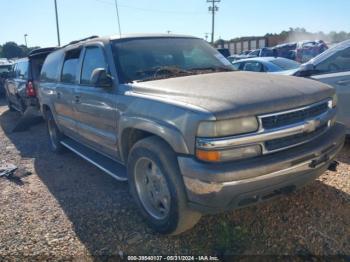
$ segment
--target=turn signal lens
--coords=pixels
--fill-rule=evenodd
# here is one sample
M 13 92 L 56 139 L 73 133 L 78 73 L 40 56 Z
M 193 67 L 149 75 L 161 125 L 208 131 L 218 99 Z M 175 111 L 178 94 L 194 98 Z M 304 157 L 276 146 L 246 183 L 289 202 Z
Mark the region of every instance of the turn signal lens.
M 208 162 L 223 162 L 232 161 L 240 159 L 245 159 L 254 157 L 258 156 L 262 154 L 262 150 L 260 145 L 251 145 L 253 146 L 248 146 L 244 147 L 231 149 L 227 150 L 213 151 L 208 151 L 197 149 L 196 154 L 198 159 Z
M 212 162 L 219 162 L 220 160 L 220 153 L 217 151 L 209 151 L 199 150 L 199 148 L 196 152 L 197 158 L 203 161 Z

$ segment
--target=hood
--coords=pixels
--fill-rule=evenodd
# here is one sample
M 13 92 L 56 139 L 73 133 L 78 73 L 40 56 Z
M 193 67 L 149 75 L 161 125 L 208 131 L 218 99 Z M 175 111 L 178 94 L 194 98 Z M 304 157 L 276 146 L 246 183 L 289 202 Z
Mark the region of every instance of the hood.
M 243 72 L 223 72 L 190 76 L 136 83 L 132 85 L 133 92 L 149 96 L 155 96 L 162 99 L 170 101 L 174 100 L 183 103 L 203 108 L 212 113 L 219 119 L 256 115 L 275 112 L 300 107 L 321 101 L 332 96 L 334 93 L 333 89 L 327 85 L 315 81 L 302 78 L 259 73 Z

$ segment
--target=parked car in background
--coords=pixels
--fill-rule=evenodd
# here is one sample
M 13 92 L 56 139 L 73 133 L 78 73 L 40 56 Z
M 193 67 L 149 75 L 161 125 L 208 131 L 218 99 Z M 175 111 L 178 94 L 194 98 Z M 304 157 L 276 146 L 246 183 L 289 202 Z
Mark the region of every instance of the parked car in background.
M 262 49 L 257 49 L 249 53 L 247 56 L 252 57 L 272 57 L 274 54 L 272 49 L 268 48 L 260 48 Z
M 271 57 L 257 57 L 255 58 L 243 59 L 232 63 L 236 70 L 245 71 L 259 72 L 274 73 L 279 72 L 279 74 L 283 74 L 290 75 L 294 74 L 299 69 L 300 65 L 298 62 L 284 58 L 278 57 L 279 58 Z
M 347 40 L 327 50 L 318 56 L 312 59 L 308 62 L 302 65 L 298 71 L 294 75 L 306 77 L 323 82 L 332 86 L 336 89 L 339 101 L 338 100 L 339 107 L 338 120 L 347 126 L 347 133 L 350 134 L 350 40 Z
M 39 79 L 41 69 L 45 59 L 47 56 L 49 54 L 57 48 L 41 48 L 31 52 L 28 57 L 16 60 L 12 67 L 12 70 L 9 74 L 8 78 L 5 82 L 5 89 L 9 110 L 16 110 L 22 113 L 24 113 L 28 107 L 35 107 L 39 108 L 39 104 L 37 98 L 37 83 Z
M 227 58 L 228 57 L 231 55 L 230 52 L 231 51 L 227 48 L 219 48 L 221 49 L 217 49 L 219 53 L 220 53 L 225 57 Z
M 343 145 L 345 137 L 343 125 L 334 122 L 336 111 L 335 91 L 327 85 L 306 79 L 248 72 L 236 72 L 226 58 L 201 38 L 165 34 L 161 35 L 136 35 L 99 38 L 95 37 L 75 42 L 50 54 L 46 59 L 41 73 L 39 91 L 40 108 L 47 122 L 50 146 L 53 151 L 59 152 L 65 147 L 80 155 L 118 180 L 129 181 L 130 190 L 144 218 L 152 228 L 161 233 L 178 234 L 193 227 L 203 214 L 222 212 L 251 205 L 293 191 L 318 177 L 325 172 Z
M 304 41 L 297 43 L 297 45 L 295 53 L 295 60 L 301 63 L 303 63 L 307 62 L 311 59 L 322 53 L 328 49 L 327 45 L 324 41 L 320 40 L 315 40 L 317 41 Z
M 12 65 L 7 63 L 2 63 L 4 64 L 0 64 L 0 97 L 5 95 L 5 89 L 4 84 L 5 86 L 5 80 L 8 78 L 9 74 L 10 70 L 11 72 Z
M 276 46 L 272 48 L 274 58 L 275 57 L 281 57 L 286 58 L 291 60 L 295 60 L 296 53 L 295 52 L 297 45 L 297 43 L 288 43 L 284 44 L 281 44 Z
M 231 63 L 239 60 L 251 58 L 258 57 L 269 57 L 274 55 L 273 50 L 269 48 L 260 48 L 262 49 L 258 49 L 251 51 L 252 50 L 243 52 L 239 55 L 233 55 L 226 58 L 231 62 Z

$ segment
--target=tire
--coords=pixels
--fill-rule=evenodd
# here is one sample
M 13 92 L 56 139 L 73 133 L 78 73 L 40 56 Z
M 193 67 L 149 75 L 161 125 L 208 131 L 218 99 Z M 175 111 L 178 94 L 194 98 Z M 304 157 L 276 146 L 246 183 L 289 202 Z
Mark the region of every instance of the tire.
M 176 155 L 169 145 L 162 140 L 153 136 L 142 140 L 136 143 L 132 148 L 129 154 L 127 166 L 130 190 L 143 216 L 151 228 L 159 233 L 177 235 L 193 227 L 201 218 L 201 214 L 192 210 L 187 207 L 187 199 L 184 184 L 177 163 L 177 159 Z
M 47 111 L 46 116 L 46 120 L 48 133 L 49 139 L 49 144 L 51 151 L 55 152 L 56 153 L 63 153 L 65 148 L 62 146 L 61 141 L 63 140 L 64 136 L 59 130 L 57 126 L 51 111 Z

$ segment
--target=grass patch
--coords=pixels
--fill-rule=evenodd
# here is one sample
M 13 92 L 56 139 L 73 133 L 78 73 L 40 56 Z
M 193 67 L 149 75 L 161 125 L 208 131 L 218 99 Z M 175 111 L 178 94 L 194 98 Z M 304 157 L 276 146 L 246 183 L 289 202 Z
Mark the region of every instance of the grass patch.
M 248 241 L 248 231 L 246 228 L 229 223 L 225 221 L 221 221 L 218 226 L 217 233 L 217 238 L 215 250 L 219 253 L 220 256 L 242 254 L 246 248 Z

